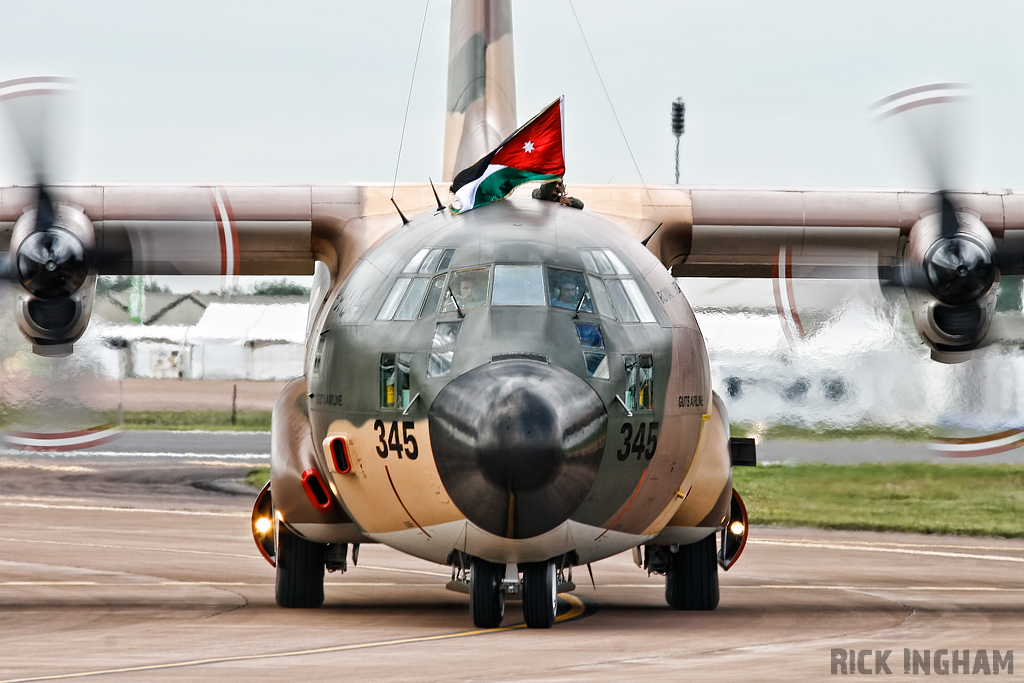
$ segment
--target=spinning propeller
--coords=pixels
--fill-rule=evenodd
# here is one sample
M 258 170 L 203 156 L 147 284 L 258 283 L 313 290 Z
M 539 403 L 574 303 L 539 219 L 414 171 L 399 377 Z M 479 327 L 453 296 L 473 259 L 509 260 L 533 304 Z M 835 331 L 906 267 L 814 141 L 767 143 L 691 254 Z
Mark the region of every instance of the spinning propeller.
M 96 377 L 89 354 L 66 357 L 85 330 L 91 310 L 96 270 L 120 256 L 96 249 L 92 222 L 79 208 L 56 201 L 52 181 L 70 149 L 66 135 L 72 82 L 59 77 L 36 77 L 0 82 L 0 121 L 6 121 L 12 148 L 19 150 L 32 184 L 13 195 L 32 207 L 19 216 L 11 233 L 9 250 L 0 258 L 0 281 L 10 282 L 10 309 L 2 312 L 5 319 L 13 318 L 21 332 L 32 341 L 33 356 L 16 339 L 15 325 L 4 324 L 0 361 L 3 380 L 0 396 L 0 442 L 11 447 L 44 450 L 76 448 L 109 440 L 117 431 L 94 406 Z
M 68 79 L 56 77 L 33 77 L 0 82 L 0 101 L 14 141 L 21 152 L 33 180 L 31 187 L 35 190 L 35 210 L 21 217 L 12 236 L 12 249 L 0 263 L 0 278 L 19 283 L 27 292 L 41 299 L 52 299 L 72 295 L 84 284 L 90 270 L 107 256 L 90 247 L 91 235 L 75 234 L 60 218 L 58 204 L 54 201 L 50 184 L 61 159 L 56 154 L 65 147 L 59 137 L 63 130 L 57 121 L 67 116 L 68 98 L 74 83 Z
M 926 292 L 944 305 L 958 307 L 976 302 L 988 293 L 999 274 L 1018 274 L 1022 272 L 1022 255 L 997 246 L 987 226 L 973 213 L 956 206 L 951 180 L 955 172 L 962 172 L 971 153 L 963 105 L 971 101 L 969 87 L 956 83 L 937 83 L 908 89 L 884 98 L 872 106 L 877 122 L 899 116 L 898 122 L 904 124 L 903 137 L 910 145 L 910 154 L 922 163 L 932 186 L 938 188 L 934 194 L 935 212 L 924 217 L 914 226 L 897 280 L 904 288 Z

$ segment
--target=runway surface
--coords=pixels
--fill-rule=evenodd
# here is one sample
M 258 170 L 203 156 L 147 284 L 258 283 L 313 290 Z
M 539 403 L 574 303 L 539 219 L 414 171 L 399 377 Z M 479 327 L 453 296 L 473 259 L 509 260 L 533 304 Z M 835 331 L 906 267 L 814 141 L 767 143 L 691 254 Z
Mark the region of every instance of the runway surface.
M 474 630 L 466 596 L 446 591 L 447 568 L 416 560 L 379 546 L 363 546 L 358 567 L 327 577 L 326 606 L 316 610 L 283 610 L 273 603 L 273 570 L 258 554 L 247 527 L 253 494 L 236 484 L 251 464 L 243 458 L 179 457 L 157 458 L 0 456 L 0 571 L 0 680 L 227 681 L 263 679 L 296 680 L 546 681 L 587 680 L 818 680 L 829 676 L 831 649 L 893 651 L 887 662 L 894 675 L 903 676 L 903 649 L 1013 650 L 1024 643 L 1024 541 L 756 528 L 739 564 L 722 576 L 722 605 L 712 613 L 681 613 L 665 606 L 661 577 L 645 575 L 625 554 L 594 565 L 595 590 L 583 568 L 576 571 L 577 591 L 561 597 L 562 620 L 549 631 L 524 630 L 517 603 L 511 603 L 501 630 Z

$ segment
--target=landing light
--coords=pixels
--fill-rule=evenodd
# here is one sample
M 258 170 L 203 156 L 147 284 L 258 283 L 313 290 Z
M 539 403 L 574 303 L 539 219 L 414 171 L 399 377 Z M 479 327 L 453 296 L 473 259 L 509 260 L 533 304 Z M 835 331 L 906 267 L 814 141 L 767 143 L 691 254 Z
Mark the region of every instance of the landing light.
M 255 528 L 258 533 L 262 534 L 266 534 L 272 527 L 272 523 L 270 519 L 266 517 L 261 517 L 256 520 L 255 524 Z
M 740 520 L 735 520 L 730 524 L 729 529 L 730 533 L 736 536 L 742 536 L 744 532 L 745 528 L 744 523 Z

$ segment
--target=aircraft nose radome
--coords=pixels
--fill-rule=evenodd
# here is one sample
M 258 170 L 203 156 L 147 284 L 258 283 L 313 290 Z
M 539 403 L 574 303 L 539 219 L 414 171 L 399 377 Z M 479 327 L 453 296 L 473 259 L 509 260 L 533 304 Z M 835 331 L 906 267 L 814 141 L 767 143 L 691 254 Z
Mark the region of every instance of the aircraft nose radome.
M 431 444 L 440 477 L 453 501 L 470 521 L 487 531 L 508 538 L 531 538 L 559 526 L 582 503 L 596 477 L 605 445 L 607 414 L 599 396 L 586 382 L 566 370 L 539 362 L 519 360 L 485 364 L 453 380 L 437 395 L 428 413 Z

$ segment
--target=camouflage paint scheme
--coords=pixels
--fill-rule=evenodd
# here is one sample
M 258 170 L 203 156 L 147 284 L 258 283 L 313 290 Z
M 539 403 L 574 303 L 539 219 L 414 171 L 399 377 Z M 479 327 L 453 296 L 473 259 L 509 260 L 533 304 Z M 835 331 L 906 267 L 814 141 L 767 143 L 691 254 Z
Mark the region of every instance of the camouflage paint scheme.
M 690 516 L 703 521 L 725 490 L 731 492 L 729 467 L 713 467 L 690 485 L 714 490 L 710 498 L 693 495 L 686 501 L 676 494 L 694 463 L 707 458 L 729 463 L 725 444 L 717 441 L 697 448 L 711 406 L 710 373 L 705 346 L 689 305 L 663 266 L 642 246 L 600 217 L 548 202 L 525 199 L 508 201 L 456 216 L 444 210 L 413 221 L 366 254 L 314 331 L 320 358 L 309 375 L 309 412 L 314 444 L 338 435 L 348 438 L 353 468 L 349 474 L 330 473 L 331 483 L 348 515 L 371 537 L 413 554 L 443 562 L 455 549 L 496 562 L 535 561 L 575 551 L 586 562 L 623 551 L 656 535 L 680 508 L 691 508 Z M 428 414 L 436 397 L 453 379 L 502 355 L 534 354 L 582 379 L 597 393 L 608 415 L 605 444 L 597 475 L 581 504 L 554 528 L 535 538 L 506 538 L 489 533 L 468 522 L 442 484 L 429 437 Z M 435 325 L 440 321 L 460 322 L 457 311 L 429 312 L 410 321 L 376 320 L 382 304 L 405 266 L 423 248 L 456 248 L 447 273 L 478 266 L 539 264 L 584 273 L 580 248 L 612 248 L 638 282 L 657 323 L 626 323 L 581 310 L 577 321 L 599 324 L 608 354 L 609 379 L 589 377 L 572 310 L 547 306 L 483 306 L 465 309 L 450 376 L 429 378 L 426 373 Z M 653 354 L 655 398 L 652 412 L 628 416 L 615 395 L 624 396 L 626 382 L 622 354 Z M 404 415 L 401 407 L 381 409 L 380 364 L 382 353 L 411 353 L 410 395 L 420 395 Z M 410 424 L 406 431 L 418 440 L 417 459 L 379 456 L 376 420 Z M 623 423 L 660 425 L 653 457 L 619 459 Z M 280 500 L 275 487 L 275 502 L 290 520 L 290 500 Z M 327 541 L 327 534 L 296 526 L 303 533 Z M 317 464 L 325 474 L 330 471 L 325 455 Z M 723 525 L 723 519 L 715 519 L 708 532 Z M 681 408 L 683 397 L 700 397 Z
M 727 414 L 712 392 L 705 341 L 673 276 L 798 277 L 837 267 L 835 246 L 869 251 L 882 267 L 921 261 L 935 242 L 934 196 L 922 190 L 688 189 L 676 186 L 572 185 L 567 189 L 586 204 L 582 211 L 520 196 L 456 216 L 436 206 L 432 187 L 424 185 L 275 186 L 54 186 L 47 189 L 58 205 L 56 227 L 118 258 L 90 268 L 83 287 L 67 296 L 79 316 L 73 329 L 46 332 L 28 321 L 33 295 L 22 291 L 16 313 L 19 326 L 37 349 L 47 345 L 69 352 L 87 323 L 97 274 L 313 275 L 305 375 L 288 385 L 273 411 L 271 472 L 273 500 L 280 524 L 319 544 L 381 542 L 437 562 L 451 562 L 453 549 L 496 563 L 540 561 L 563 556 L 582 564 L 643 544 L 692 544 L 729 523 L 731 484 Z M 476 266 L 487 268 L 489 283 L 498 265 L 531 265 L 585 272 L 581 249 L 608 249 L 623 262 L 655 320 L 635 323 L 549 305 L 552 283 L 546 282 L 543 305 L 466 307 L 466 311 L 429 309 L 406 320 L 376 319 L 403 267 L 423 248 L 454 248 L 456 252 L 443 273 Z M 511 16 L 508 0 L 453 0 L 443 180 L 500 144 L 517 126 Z M 523 433 L 509 433 L 510 452 L 526 453 L 527 465 L 509 463 L 509 481 L 532 481 L 533 469 L 543 470 L 543 493 L 494 483 L 503 466 L 490 451 L 478 462 L 465 458 L 459 417 L 479 428 L 488 406 L 508 388 L 529 387 L 554 417 L 583 416 L 578 422 L 554 425 L 575 440 L 551 467 L 522 449 Z M 962 227 L 992 249 L 1024 249 L 1024 194 L 1004 191 L 947 193 Z M 1 187 L 0 234 L 13 254 L 34 228 L 37 192 L 34 187 Z M 624 355 L 649 354 L 653 361 L 651 412 L 628 413 L 620 401 L 626 386 Z M 381 408 L 381 355 L 408 353 L 411 406 Z M 436 324 L 462 321 L 448 374 L 427 376 Z M 607 378 L 590 373 L 575 324 L 599 324 L 607 362 Z M 934 347 L 934 298 L 914 295 L 911 308 L 923 340 Z M 341 436 L 348 440 L 351 472 L 337 472 L 323 445 Z M 329 491 L 327 505 L 313 505 L 301 478 L 317 471 Z M 979 343 L 978 335 L 954 340 L 940 339 L 955 350 Z M 413 220 L 404 227 L 391 199 Z

